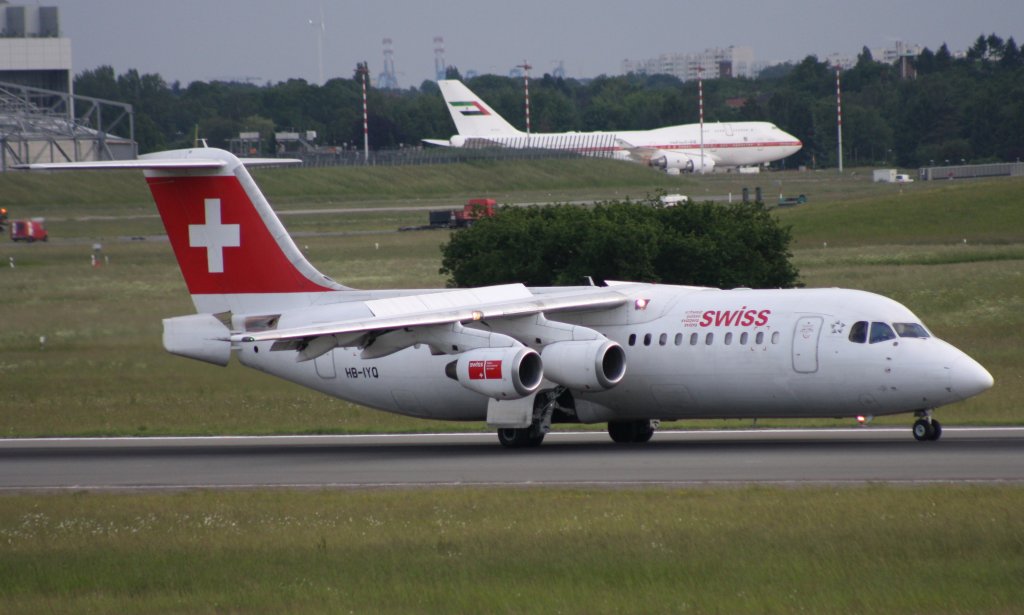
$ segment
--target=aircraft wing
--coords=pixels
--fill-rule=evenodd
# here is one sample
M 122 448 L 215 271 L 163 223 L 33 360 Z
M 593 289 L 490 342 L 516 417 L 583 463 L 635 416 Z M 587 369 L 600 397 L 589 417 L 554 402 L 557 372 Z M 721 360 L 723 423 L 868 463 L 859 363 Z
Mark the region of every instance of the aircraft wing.
M 661 153 L 659 149 L 645 146 L 637 146 L 621 138 L 616 138 L 616 145 L 627 152 L 632 161 L 641 163 L 648 164 L 653 157 Z
M 298 360 L 308 360 L 336 346 L 368 346 L 380 336 L 393 331 L 403 331 L 407 334 L 400 343 L 387 345 L 387 353 L 424 341 L 416 333 L 434 327 L 472 322 L 512 319 L 543 313 L 611 309 L 625 304 L 631 300 L 629 291 L 634 284 L 624 284 L 611 287 L 574 287 L 550 292 L 534 293 L 520 283 L 366 301 L 366 305 L 374 315 L 369 318 L 339 321 L 301 327 L 249 332 L 232 335 L 233 343 L 273 341 L 272 350 L 301 350 Z M 331 338 L 328 345 L 316 343 L 318 338 Z M 383 356 L 382 351 L 374 351 L 374 356 Z M 311 352 L 305 352 L 311 345 L 317 348 Z

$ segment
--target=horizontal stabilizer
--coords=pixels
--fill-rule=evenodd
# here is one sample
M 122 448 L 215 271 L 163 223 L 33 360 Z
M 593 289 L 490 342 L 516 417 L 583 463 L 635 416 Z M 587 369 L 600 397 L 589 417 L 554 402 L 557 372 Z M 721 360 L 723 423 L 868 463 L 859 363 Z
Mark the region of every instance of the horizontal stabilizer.
M 220 159 L 196 157 L 176 158 L 155 157 L 151 158 L 144 155 L 134 160 L 116 160 L 49 163 L 35 163 L 14 165 L 13 168 L 34 171 L 85 170 L 175 170 L 202 169 L 218 169 L 227 165 L 227 160 Z M 245 167 L 301 164 L 301 160 L 296 159 L 272 158 L 240 158 L 239 160 Z

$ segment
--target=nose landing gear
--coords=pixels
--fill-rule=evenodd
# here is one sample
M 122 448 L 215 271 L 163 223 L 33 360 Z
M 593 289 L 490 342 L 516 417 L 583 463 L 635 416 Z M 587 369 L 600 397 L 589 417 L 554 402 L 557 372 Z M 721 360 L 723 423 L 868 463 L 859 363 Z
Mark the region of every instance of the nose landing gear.
M 941 437 L 942 429 L 940 422 L 931 416 L 931 410 L 918 413 L 919 419 L 913 424 L 912 432 L 915 439 L 919 441 L 936 441 Z

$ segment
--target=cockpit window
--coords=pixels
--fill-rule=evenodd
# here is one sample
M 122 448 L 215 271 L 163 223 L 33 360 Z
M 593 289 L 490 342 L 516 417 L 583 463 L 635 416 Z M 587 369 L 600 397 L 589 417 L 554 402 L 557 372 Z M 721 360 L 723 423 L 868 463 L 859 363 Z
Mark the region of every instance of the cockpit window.
M 904 338 L 926 338 L 931 337 L 921 324 L 915 323 L 893 323 L 893 326 L 898 336 Z
M 851 327 L 849 335 L 849 341 L 857 343 L 865 343 L 867 340 L 869 323 L 865 321 L 858 321 Z
M 870 329 L 870 343 L 873 344 L 897 338 L 896 335 L 888 324 L 881 322 L 872 322 Z

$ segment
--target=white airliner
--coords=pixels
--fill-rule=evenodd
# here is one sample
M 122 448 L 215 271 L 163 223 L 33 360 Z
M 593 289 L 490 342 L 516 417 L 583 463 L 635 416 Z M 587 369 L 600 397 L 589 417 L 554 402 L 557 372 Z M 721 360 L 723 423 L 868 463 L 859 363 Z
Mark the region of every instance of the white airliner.
M 717 167 L 730 168 L 760 165 L 790 156 L 802 148 L 800 140 L 767 122 L 706 123 L 703 127 L 703 150 L 700 124 L 687 124 L 640 131 L 540 133 L 529 134 L 517 130 L 461 82 L 456 80 L 439 80 L 438 84 L 459 133 L 448 140 L 423 140 L 432 145 L 459 147 L 496 147 L 554 149 L 642 162 L 670 171 L 707 172 Z
M 615 442 L 643 442 L 650 439 L 659 421 L 683 419 L 797 417 L 864 417 L 913 412 L 917 417 L 912 434 L 919 440 L 937 440 L 942 430 L 931 410 L 975 396 L 994 385 L 990 373 L 964 353 L 934 336 L 910 310 L 893 300 L 868 292 L 838 289 L 735 290 L 622 282 L 603 286 L 528 288 L 520 284 L 453 290 L 354 290 L 315 270 L 295 245 L 245 167 L 267 160 L 241 160 L 222 150 L 203 148 L 148 154 L 134 161 L 27 165 L 31 169 L 143 168 L 197 313 L 163 320 L 163 343 L 168 352 L 224 366 L 233 355 L 245 365 L 352 402 L 413 417 L 463 421 L 487 421 L 507 447 L 539 445 L 552 422 L 606 423 Z

